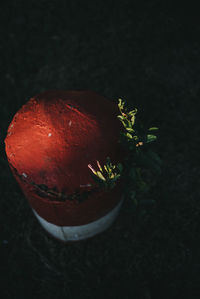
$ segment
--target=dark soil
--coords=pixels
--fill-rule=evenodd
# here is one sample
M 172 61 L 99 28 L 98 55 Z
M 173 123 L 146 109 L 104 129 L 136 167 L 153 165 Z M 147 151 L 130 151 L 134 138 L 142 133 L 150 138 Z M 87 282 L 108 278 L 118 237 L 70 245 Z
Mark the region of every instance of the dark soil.
M 1 25 L 0 60 L 1 97 L 0 102 L 0 140 L 1 144 L 0 169 L 0 268 L 2 285 L 0 295 L 2 299 L 41 298 L 125 298 L 147 299 L 162 298 L 200 298 L 200 194 L 199 190 L 200 180 L 199 158 L 200 132 L 199 120 L 200 102 L 200 22 L 197 8 L 182 5 L 177 8 L 164 5 L 162 1 L 97 1 L 28 1 L 1 1 L 0 14 Z M 70 89 L 92 89 L 113 101 L 121 98 L 127 101 L 132 108 L 138 107 L 138 116 L 146 126 L 156 126 L 160 128 L 159 138 L 155 146 L 163 161 L 162 174 L 159 178 L 156 185 L 144 199 L 157 201 L 154 206 L 147 205 L 135 212 L 133 203 L 127 200 L 114 224 L 105 233 L 85 241 L 64 245 L 48 236 L 36 220 L 27 202 L 12 175 L 8 165 L 4 149 L 4 140 L 9 123 L 16 112 L 30 97 L 42 91 L 55 88 Z

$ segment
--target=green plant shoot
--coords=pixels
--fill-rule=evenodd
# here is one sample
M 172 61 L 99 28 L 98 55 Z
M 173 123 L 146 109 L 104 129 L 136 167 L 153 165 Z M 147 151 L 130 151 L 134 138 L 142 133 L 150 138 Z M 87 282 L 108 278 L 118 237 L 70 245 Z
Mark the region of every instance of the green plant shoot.
M 113 165 L 109 157 L 107 157 L 107 159 L 106 163 L 102 168 L 99 162 L 100 161 L 97 161 L 97 165 L 99 169 L 100 170 L 95 170 L 90 163 L 88 166 L 88 168 L 92 171 L 94 180 L 101 186 L 105 188 L 107 190 L 114 188 L 115 185 L 117 180 L 120 178 L 123 168 L 122 164 L 119 163 L 117 166 Z
M 138 111 L 137 108 L 130 111 L 125 107 L 125 101 L 119 98 L 118 106 L 120 113 L 117 117 L 122 123 L 124 130 L 120 132 L 122 138 L 124 139 L 119 140 L 129 151 L 123 165 L 120 163 L 116 166 L 112 164 L 109 157 L 107 157 L 106 164 L 102 167 L 97 159 L 98 170 L 94 169 L 90 163 L 87 167 L 92 171 L 92 175 L 95 182 L 97 182 L 99 186 L 107 190 L 114 188 L 116 182 L 122 175 L 125 179 L 126 183 L 125 193 L 129 196 L 136 206 L 138 203 L 136 197 L 139 194 L 149 191 L 150 188 L 155 182 L 154 178 L 156 174 L 160 173 L 161 159 L 157 154 L 148 148 L 149 144 L 155 141 L 158 137 L 153 133 L 159 129 L 156 127 L 152 127 L 147 130 L 145 130 L 141 124 L 136 122 L 136 115 Z
M 148 133 L 146 134 L 140 130 L 142 132 L 138 132 L 138 130 L 135 125 L 137 110 L 138 112 L 137 108 L 128 112 L 127 108 L 125 106 L 125 101 L 122 101 L 122 99 L 118 99 L 118 107 L 121 114 L 117 116 L 118 118 L 122 123 L 125 129 L 125 132 L 122 132 L 122 135 L 124 135 L 129 143 L 131 143 L 130 148 L 131 149 L 133 149 L 133 147 L 139 147 L 145 144 L 146 143 L 150 143 L 156 140 L 157 136 L 153 134 L 153 132 L 158 130 L 158 128 L 157 127 L 153 127 L 148 129 Z
M 120 113 L 117 117 L 121 122 L 123 126 L 124 130 L 120 132 L 122 137 L 120 141 L 129 150 L 124 167 L 124 175 L 127 181 L 126 183 L 128 195 L 133 200 L 136 205 L 137 203 L 136 197 L 140 194 L 147 192 L 155 183 L 155 176 L 160 173 L 161 160 L 159 156 L 154 152 L 148 148 L 150 143 L 154 142 L 158 138 L 154 133 L 159 129 L 156 127 L 152 127 L 147 130 L 146 131 L 141 123 L 136 122 L 136 115 L 138 111 L 137 108 L 130 111 L 125 107 L 125 101 L 122 101 L 122 99 L 118 99 L 118 106 Z

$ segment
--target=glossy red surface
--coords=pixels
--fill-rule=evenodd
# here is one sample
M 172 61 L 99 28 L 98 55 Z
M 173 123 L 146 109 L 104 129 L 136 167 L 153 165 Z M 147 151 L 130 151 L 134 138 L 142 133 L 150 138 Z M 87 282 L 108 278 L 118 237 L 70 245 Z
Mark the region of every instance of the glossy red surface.
M 121 128 L 121 124 L 117 117 L 119 113 L 117 105 L 94 92 L 90 91 L 67 91 L 53 90 L 51 91 L 43 92 L 32 98 L 16 113 L 8 129 L 7 136 L 5 140 L 7 157 L 14 175 L 31 205 L 39 215 L 48 221 L 58 225 L 79 225 L 88 223 L 101 217 L 114 207 L 120 199 L 121 195 L 120 187 L 118 186 L 108 194 L 104 193 L 94 195 L 83 202 L 65 200 L 64 202 L 52 201 L 47 198 L 38 195 L 32 183 L 39 185 L 43 184 L 47 186 L 51 189 L 55 187 L 58 193 L 71 194 L 77 190 L 84 191 L 91 190 L 91 187 L 83 186 L 90 184 L 95 185 L 91 175 L 91 171 L 88 167 L 89 163 L 97 170 L 96 160 L 100 161 L 101 165 L 105 164 L 108 155 L 113 163 L 122 162 L 123 156 L 123 152 L 118 141 Z

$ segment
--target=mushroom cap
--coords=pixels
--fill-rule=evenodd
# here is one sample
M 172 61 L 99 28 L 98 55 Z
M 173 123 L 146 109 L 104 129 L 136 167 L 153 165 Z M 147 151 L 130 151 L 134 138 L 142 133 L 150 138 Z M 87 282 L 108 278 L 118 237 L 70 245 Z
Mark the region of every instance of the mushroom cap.
M 97 164 L 97 159 L 103 167 L 106 162 L 106 158 L 110 157 L 112 163 L 115 164 L 122 162 L 124 155 L 123 149 L 119 143 L 121 124 L 117 117 L 119 113 L 117 104 L 90 90 L 49 90 L 41 93 L 31 98 L 15 115 L 9 127 L 5 141 L 7 158 L 12 170 L 15 170 L 19 177 L 29 183 L 33 184 L 46 186 L 50 189 L 56 190 L 58 193 L 71 194 L 78 190 L 82 191 L 89 190 L 96 185 L 91 175 L 91 171 L 88 167 L 88 163 L 92 165 L 94 169 L 98 169 Z

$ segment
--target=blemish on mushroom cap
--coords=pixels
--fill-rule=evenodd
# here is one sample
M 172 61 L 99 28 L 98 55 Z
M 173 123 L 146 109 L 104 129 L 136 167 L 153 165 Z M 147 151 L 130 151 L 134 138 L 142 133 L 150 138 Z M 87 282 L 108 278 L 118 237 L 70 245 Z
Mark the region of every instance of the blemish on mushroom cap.
M 70 127 L 72 123 L 72 122 L 70 119 L 69 124 Z
M 52 133 L 50 133 L 49 132 L 48 137 L 51 137 L 52 135 Z
M 83 187 L 91 187 L 92 185 L 90 183 L 85 185 L 80 185 L 81 189 Z
M 23 172 L 22 175 L 23 176 L 26 178 L 27 178 L 27 174 Z

